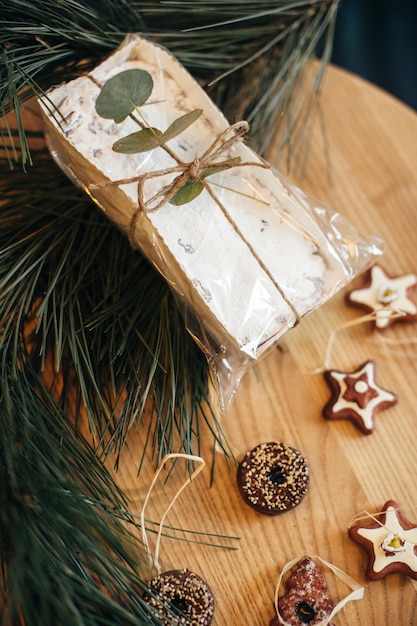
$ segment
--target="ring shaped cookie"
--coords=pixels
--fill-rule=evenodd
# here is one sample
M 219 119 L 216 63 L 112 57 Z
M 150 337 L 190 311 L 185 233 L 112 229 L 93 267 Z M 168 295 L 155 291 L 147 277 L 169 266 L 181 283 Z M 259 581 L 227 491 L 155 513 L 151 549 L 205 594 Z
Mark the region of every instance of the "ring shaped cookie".
M 171 570 L 160 574 L 152 579 L 149 584 L 154 594 L 145 594 L 144 599 L 167 617 L 162 619 L 161 623 L 165 626 L 169 626 L 174 623 L 186 626 L 207 626 L 211 624 L 214 612 L 214 597 L 206 582 L 196 574 L 185 568 L 181 570 Z M 177 620 L 172 618 L 176 613 L 178 616 Z
M 309 468 L 306 460 L 298 450 L 284 443 L 269 442 L 260 444 L 247 453 L 239 464 L 237 478 L 239 490 L 246 503 L 257 511 L 269 515 L 275 515 L 291 509 L 300 504 L 308 489 L 309 483 Z

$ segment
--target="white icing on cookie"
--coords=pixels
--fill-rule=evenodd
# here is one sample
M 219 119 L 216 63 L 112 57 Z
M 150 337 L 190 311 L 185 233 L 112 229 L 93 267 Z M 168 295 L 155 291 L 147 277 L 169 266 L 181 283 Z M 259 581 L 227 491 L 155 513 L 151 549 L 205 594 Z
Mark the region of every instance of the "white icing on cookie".
M 373 416 L 379 404 L 387 402 L 395 402 L 396 398 L 395 394 L 383 389 L 376 384 L 375 379 L 375 366 L 372 361 L 368 361 L 362 368 L 352 373 L 347 373 L 335 371 L 329 371 L 330 375 L 337 381 L 340 389 L 338 397 L 332 408 L 333 413 L 337 413 L 349 409 L 358 416 L 367 430 L 372 430 L 374 426 L 374 421 Z M 356 401 L 346 399 L 345 395 L 348 388 L 346 382 L 346 378 L 359 378 L 353 387 L 359 396 L 366 393 L 370 388 L 376 392 L 375 397 L 370 398 L 362 408 Z M 367 376 L 367 382 L 360 379 L 364 374 Z
M 404 529 L 397 515 L 397 511 L 390 505 L 386 511 L 385 522 L 383 526 L 379 526 L 375 528 L 359 528 L 357 532 L 361 536 L 368 540 L 373 544 L 373 548 L 375 561 L 373 565 L 373 569 L 375 573 L 381 572 L 384 568 L 393 563 L 403 564 L 408 566 L 413 572 L 417 572 L 417 555 L 415 550 L 417 543 L 417 527 L 409 529 Z M 404 540 L 404 549 L 400 551 L 392 552 L 388 556 L 382 545 L 390 532 Z
M 389 324 L 392 311 L 402 312 L 412 316 L 417 314 L 417 307 L 408 296 L 408 290 L 417 285 L 417 276 L 411 273 L 396 277 L 389 277 L 380 266 L 376 265 L 371 269 L 371 282 L 369 286 L 350 292 L 349 298 L 352 303 L 363 305 L 375 311 L 377 328 L 386 328 Z

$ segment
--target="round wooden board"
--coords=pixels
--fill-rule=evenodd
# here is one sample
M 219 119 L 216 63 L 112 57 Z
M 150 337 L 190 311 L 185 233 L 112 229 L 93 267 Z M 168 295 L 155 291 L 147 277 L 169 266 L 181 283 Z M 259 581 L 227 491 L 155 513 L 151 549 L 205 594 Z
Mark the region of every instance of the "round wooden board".
M 222 418 L 222 426 L 237 458 L 259 443 L 272 440 L 283 441 L 299 449 L 307 457 L 311 472 L 311 485 L 306 498 L 296 509 L 273 518 L 256 513 L 243 502 L 236 485 L 236 465 L 216 451 L 212 486 L 209 479 L 213 450 L 211 433 L 201 432 L 202 452 L 208 467 L 182 492 L 165 523 L 178 529 L 239 537 L 239 539 L 211 539 L 224 547 L 212 547 L 162 537 L 160 556 L 163 570 L 187 567 L 202 576 L 211 587 L 217 604 L 213 626 L 267 626 L 274 615 L 274 596 L 278 577 L 286 562 L 301 554 L 316 555 L 340 568 L 365 587 L 364 599 L 348 603 L 334 619 L 338 626 L 416 625 L 417 621 L 417 582 L 395 573 L 378 582 L 369 582 L 365 577 L 366 556 L 363 550 L 349 539 L 346 529 L 353 517 L 362 511 L 377 512 L 391 498 L 400 502 L 409 520 L 417 522 L 415 487 L 417 483 L 416 442 L 417 421 L 416 350 L 417 325 L 396 325 L 385 336 L 397 342 L 393 345 L 374 334 L 370 325 L 363 323 L 345 328 L 346 323 L 359 317 L 361 312 L 345 305 L 342 291 L 288 334 L 282 344 L 245 375 L 230 408 Z M 393 274 L 417 272 L 417 115 L 397 100 L 366 82 L 336 67 L 328 68 L 318 112 L 312 123 L 308 156 L 303 165 L 287 172 L 287 176 L 324 204 L 341 213 L 365 235 L 375 233 L 385 241 L 385 253 L 380 262 Z M 375 432 L 366 437 L 348 421 L 328 422 L 320 414 L 330 392 L 321 374 L 326 347 L 335 328 L 331 367 L 353 369 L 369 358 L 376 362 L 378 385 L 399 395 L 399 404 L 377 415 Z M 117 479 L 131 500 L 132 512 L 139 513 L 156 468 L 149 457 L 138 479 L 136 475 L 145 433 L 131 430 Z M 158 521 L 184 479 L 184 467 L 181 460 L 167 483 L 161 474 L 146 512 L 146 518 Z M 335 593 L 344 595 L 350 590 L 338 584 Z M 155 549 L 155 534 L 149 533 L 151 551 Z M 177 537 L 184 537 L 181 531 L 172 532 Z

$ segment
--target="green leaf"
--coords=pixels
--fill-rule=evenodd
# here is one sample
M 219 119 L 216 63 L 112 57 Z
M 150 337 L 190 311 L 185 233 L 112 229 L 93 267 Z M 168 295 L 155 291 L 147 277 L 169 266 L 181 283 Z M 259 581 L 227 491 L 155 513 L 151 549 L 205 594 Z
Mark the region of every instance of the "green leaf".
M 229 160 L 227 165 L 223 165 L 221 164 L 212 166 L 201 170 L 200 175 L 203 179 L 209 176 L 226 170 L 241 162 L 241 157 L 236 157 Z
M 183 205 L 188 203 L 195 199 L 202 191 L 204 189 L 204 185 L 199 181 L 187 180 L 184 184 L 175 194 L 169 201 L 170 204 L 177 206 Z
M 143 105 L 148 100 L 153 88 L 153 80 L 151 76 L 147 71 L 136 69 L 131 69 L 120 73 L 109 79 L 104 85 L 96 101 L 96 112 L 102 117 L 108 119 L 112 119 L 117 123 L 121 122 L 138 107 Z
M 163 143 L 167 142 L 181 133 L 185 130 L 200 117 L 202 113 L 202 109 L 195 109 L 183 115 L 175 120 L 171 124 L 168 128 L 163 134 Z
M 161 145 L 162 132 L 155 128 L 146 128 L 126 136 L 115 142 L 112 147 L 113 151 L 120 153 L 130 154 L 146 152 L 155 148 Z

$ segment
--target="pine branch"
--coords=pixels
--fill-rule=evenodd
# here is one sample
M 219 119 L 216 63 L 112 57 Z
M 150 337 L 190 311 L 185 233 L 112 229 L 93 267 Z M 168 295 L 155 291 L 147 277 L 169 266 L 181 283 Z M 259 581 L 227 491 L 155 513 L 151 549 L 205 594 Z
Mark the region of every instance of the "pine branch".
M 199 449 L 198 424 L 201 419 L 207 422 L 219 444 L 227 451 L 222 435 L 208 404 L 208 366 L 204 356 L 184 328 L 184 322 L 166 283 L 138 252 L 132 251 L 127 240 L 61 172 L 46 155 L 38 154 L 36 169 L 26 174 L 17 169 L 6 179 L 0 179 L 0 193 L 3 200 L 0 225 L 0 317 L 4 325 L 0 343 L 2 366 L 17 375 L 17 357 L 23 334 L 30 349 L 30 358 L 40 376 L 51 360 L 55 374 L 58 405 L 79 422 L 85 409 L 98 454 L 115 452 L 118 460 L 131 424 L 140 424 L 146 410 L 153 418 L 149 425 L 156 461 L 175 448 L 190 455 Z
M 251 141 L 254 148 L 263 152 L 272 134 L 282 133 L 282 147 L 292 140 L 293 118 L 290 104 L 297 101 L 298 88 L 303 84 L 303 71 L 309 59 L 315 55 L 320 42 L 323 50 L 323 63 L 317 74 L 317 89 L 324 69 L 328 61 L 339 0 L 264 0 L 256 2 L 235 0 L 228 3 L 220 3 L 215 0 L 147 2 L 99 0 L 94 2 L 70 0 L 34 2 L 17 0 L 0 1 L 0 115 L 19 108 L 24 100 L 34 94 L 39 94 L 51 86 L 51 75 L 55 83 L 73 78 L 94 65 L 120 43 L 127 33 L 138 31 L 170 49 L 206 89 L 231 122 L 239 118 L 247 119 L 252 125 Z M 23 164 L 30 163 L 30 154 L 22 149 Z M 24 128 L 20 122 L 21 147 L 25 147 Z M 305 108 L 301 117 L 306 118 Z
M 113 624 L 138 626 L 157 622 L 151 620 L 152 611 L 141 597 L 141 590 L 147 587 L 136 571 L 143 559 L 138 545 L 134 545 L 126 527 L 112 511 L 116 507 L 126 506 L 124 498 L 87 443 L 73 432 L 67 419 L 42 388 L 36 376 L 21 359 L 27 360 L 23 352 L 19 357 L 19 374 L 7 377 L 3 368 L 0 383 L 1 394 L 0 413 L 0 470 L 2 487 L 0 491 L 0 556 L 3 577 L 0 595 L 1 625 L 33 626 L 69 623 L 83 626 Z M 34 385 L 40 391 L 33 393 Z
M 2 575 L 0 598 L 0 625 L 5 626 L 33 626 L 69 623 L 80 626 L 142 626 L 161 623 L 156 610 L 143 599 L 143 591 L 151 592 L 141 572 L 148 571 L 148 560 L 129 527 L 139 527 L 136 517 L 129 514 L 127 501 L 92 449 L 56 404 L 31 366 L 30 356 L 21 344 L 9 351 L 0 374 L 0 474 L 2 487 L 0 491 L 0 564 Z M 181 539 L 224 548 L 217 535 L 210 535 L 209 542 L 196 539 Z M 164 535 L 179 538 L 169 534 L 168 526 Z M 154 523 L 149 521 L 149 532 Z M 178 623 L 173 614 L 172 623 Z M 236 537 L 220 537 L 229 540 Z
M 5 626 L 32 626 L 67 623 L 82 626 L 124 625 L 141 626 L 161 623 L 156 610 L 143 599 L 143 591 L 151 593 L 141 572 L 148 570 L 148 561 L 128 526 L 139 527 L 136 517 L 129 514 L 127 501 L 90 446 L 75 429 L 45 388 L 31 364 L 30 356 L 22 342 L 3 347 L 3 365 L 0 375 L 0 474 L 2 487 L 0 491 L 0 565 L 2 573 L 2 584 L 0 594 L 0 625 Z M 181 539 L 224 548 L 217 535 L 211 535 L 208 542 L 195 539 Z M 167 526 L 165 535 L 178 539 Z M 172 615 L 173 625 L 178 620 Z M 150 532 L 153 522 L 148 521 Z M 236 537 L 220 537 L 229 540 Z

